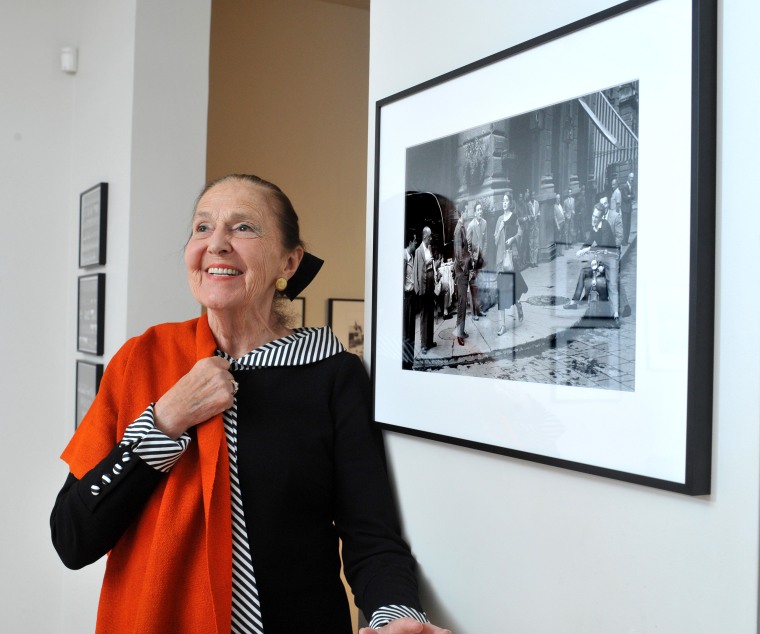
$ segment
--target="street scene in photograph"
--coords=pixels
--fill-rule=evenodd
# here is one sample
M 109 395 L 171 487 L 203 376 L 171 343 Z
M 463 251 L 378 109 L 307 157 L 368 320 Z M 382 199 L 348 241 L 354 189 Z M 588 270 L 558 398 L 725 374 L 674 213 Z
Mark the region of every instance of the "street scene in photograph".
M 638 231 L 638 82 L 631 82 L 478 127 L 407 149 L 404 253 L 403 368 L 415 371 L 434 371 L 519 381 L 631 391 L 635 389 L 637 251 Z

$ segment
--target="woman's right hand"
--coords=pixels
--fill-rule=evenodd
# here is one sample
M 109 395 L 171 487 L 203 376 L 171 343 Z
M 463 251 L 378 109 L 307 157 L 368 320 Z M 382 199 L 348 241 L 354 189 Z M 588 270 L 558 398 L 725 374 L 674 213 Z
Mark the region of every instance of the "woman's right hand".
M 386 625 L 378 629 L 368 628 L 361 628 L 359 634 L 451 634 L 451 630 L 443 629 L 429 623 L 421 623 L 410 618 L 401 618 L 391 621 Z
M 174 440 L 188 429 L 205 421 L 231 407 L 233 403 L 234 380 L 229 370 L 229 362 L 221 357 L 210 357 L 199 360 L 188 373 L 184 376 L 157 401 L 154 410 L 154 419 L 156 427 Z

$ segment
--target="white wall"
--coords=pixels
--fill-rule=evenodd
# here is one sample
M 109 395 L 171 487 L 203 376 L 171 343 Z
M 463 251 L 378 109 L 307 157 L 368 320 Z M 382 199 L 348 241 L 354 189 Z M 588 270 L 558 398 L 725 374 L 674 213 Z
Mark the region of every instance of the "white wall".
M 188 319 L 200 314 L 200 308 L 188 290 L 183 255 L 184 246 L 189 236 L 194 202 L 205 181 L 206 130 L 207 120 L 210 15 L 211 0 L 138 0 L 135 38 L 133 126 L 131 160 L 128 305 L 126 335 L 134 336 L 155 323 Z
M 39 633 L 50 630 L 49 613 L 59 611 L 62 572 L 49 543 L 47 523 L 52 502 L 63 477 L 56 460 L 66 432 L 73 429 L 73 412 L 69 406 L 73 385 L 69 383 L 73 341 L 67 317 L 72 308 L 67 267 L 73 255 L 70 243 L 72 122 L 75 88 L 70 78 L 59 71 L 59 49 L 77 40 L 79 5 L 52 1 L 44 3 L 4 3 L 0 31 L 0 76 L 3 82 L 0 104 L 0 186 L 3 192 L 0 219 L 6 230 L 0 231 L 0 332 L 0 401 L 3 405 L 0 417 L 0 477 L 3 505 L 0 539 L 2 546 L 2 571 L 0 577 L 0 630 Z
M 386 437 L 406 532 L 421 565 L 425 603 L 432 618 L 459 633 L 512 632 L 522 634 L 589 634 L 630 633 L 749 634 L 756 631 L 758 596 L 758 488 L 760 400 L 760 347 L 757 333 L 760 283 L 757 250 L 760 222 L 755 203 L 758 85 L 752 78 L 760 50 L 756 35 L 760 6 L 755 0 L 725 0 L 719 3 L 718 216 L 713 494 L 696 499 L 392 433 Z M 607 0 L 533 0 L 473 0 L 467 4 L 455 0 L 376 0 L 371 5 L 370 103 L 615 4 Z M 367 294 L 371 298 L 372 192 L 374 161 L 374 108 L 370 105 Z M 619 34 L 603 44 L 599 54 L 610 54 L 636 34 Z M 551 68 L 534 79 L 551 82 Z
M 105 363 L 125 339 L 153 323 L 187 318 L 199 313 L 185 283 L 181 256 L 193 200 L 204 180 L 210 0 L 173 1 L 123 0 L 43 0 L 31 3 L 5 3 L 0 29 L 0 74 L 3 78 L 3 96 L 0 105 L 0 180 L 5 195 L 1 213 L 5 230 L 0 232 L 0 329 L 6 334 L 0 346 L 0 398 L 3 404 L 0 476 L 5 509 L 0 527 L 3 554 L 0 586 L 0 631 L 17 632 L 92 632 L 103 563 L 72 573 L 58 561 L 49 539 L 48 516 L 67 470 L 58 457 L 73 431 L 75 359 L 87 356 L 76 352 L 77 243 L 79 193 L 100 181 L 109 182 L 108 262 L 97 270 L 107 274 Z M 72 77 L 59 71 L 60 47 L 79 46 L 80 71 Z

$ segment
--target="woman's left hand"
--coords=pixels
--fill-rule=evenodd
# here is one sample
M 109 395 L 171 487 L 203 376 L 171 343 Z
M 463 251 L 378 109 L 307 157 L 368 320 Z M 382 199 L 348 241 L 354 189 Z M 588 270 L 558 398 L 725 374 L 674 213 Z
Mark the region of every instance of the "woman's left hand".
M 422 623 L 410 618 L 402 618 L 393 620 L 386 625 L 378 629 L 368 628 L 361 628 L 358 634 L 451 634 L 451 630 L 443 629 L 429 623 Z

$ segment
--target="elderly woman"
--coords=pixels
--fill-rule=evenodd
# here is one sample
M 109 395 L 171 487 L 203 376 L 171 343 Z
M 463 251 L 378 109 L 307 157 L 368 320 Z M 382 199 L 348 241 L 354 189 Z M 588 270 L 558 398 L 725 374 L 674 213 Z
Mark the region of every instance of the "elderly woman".
M 66 566 L 79 569 L 110 551 L 98 609 L 97 632 L 186 633 L 351 633 L 346 595 L 340 579 L 339 537 L 346 573 L 359 606 L 371 621 L 366 633 L 444 632 L 428 623 L 418 599 L 414 560 L 401 537 L 386 474 L 381 438 L 371 421 L 369 383 L 359 358 L 345 351 L 328 328 L 287 329 L 275 308 L 280 294 L 293 298 L 312 280 L 322 262 L 303 251 L 296 214 L 288 198 L 274 185 L 251 175 L 232 175 L 207 185 L 197 201 L 185 258 L 191 290 L 208 313 L 188 322 L 159 325 L 126 342 L 109 363 L 97 397 L 62 456 L 71 469 L 51 516 L 52 541 Z

